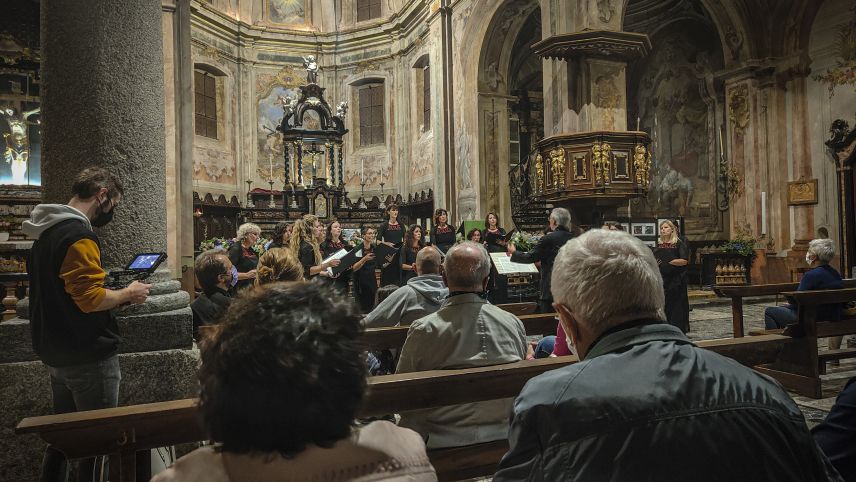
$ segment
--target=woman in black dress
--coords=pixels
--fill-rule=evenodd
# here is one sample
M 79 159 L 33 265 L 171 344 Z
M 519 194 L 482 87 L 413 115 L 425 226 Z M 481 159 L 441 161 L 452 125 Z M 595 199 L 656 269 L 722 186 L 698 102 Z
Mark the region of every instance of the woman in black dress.
M 404 238 L 402 246 L 399 255 L 401 262 L 400 266 L 401 270 L 401 282 L 402 286 L 406 284 L 408 280 L 416 276 L 415 266 L 417 253 L 424 247 L 424 241 L 422 235 L 422 229 L 419 225 L 413 224 L 408 230 Z
M 275 226 L 273 239 L 266 249 L 289 247 L 289 241 L 292 233 L 293 225 L 292 223 L 284 222 L 280 222 Z
M 485 225 L 486 227 L 482 234 L 481 238 L 489 253 L 506 251 L 507 242 L 502 239 L 506 234 L 506 231 L 498 225 L 498 218 L 496 214 L 491 212 L 486 216 Z
M 322 257 L 325 258 L 330 256 L 342 249 L 351 247 L 345 244 L 341 238 L 342 230 L 341 225 L 338 221 L 334 220 L 327 227 L 325 240 L 321 248 Z M 349 281 L 351 277 L 351 270 L 345 270 L 338 275 L 333 281 L 334 285 L 344 293 L 347 294 Z
M 399 211 L 397 204 L 390 204 L 386 209 L 386 215 L 387 219 L 379 228 L 377 234 L 377 239 L 388 246 L 393 247 L 397 246 L 403 241 L 404 229 L 397 219 Z M 382 285 L 394 284 L 399 286 L 403 285 L 400 278 L 400 263 L 398 253 L 390 260 L 378 260 L 382 267 L 381 280 Z
M 676 227 L 672 222 L 667 220 L 660 224 L 660 236 L 657 247 L 658 253 L 658 262 L 664 285 L 665 301 L 665 310 L 668 323 L 679 328 L 686 334 L 689 330 L 689 307 L 687 290 L 688 284 L 686 270 L 689 257 L 689 250 L 687 244 L 678 235 Z
M 323 263 L 320 248 L 319 240 L 323 240 L 325 231 L 323 226 L 314 215 L 308 214 L 294 223 L 293 233 L 290 241 L 290 245 L 292 252 L 300 262 L 303 267 L 305 280 L 315 276 L 327 276 L 327 267 L 336 266 L 341 262 L 338 260 L 333 260 L 327 263 Z
M 228 250 L 228 258 L 237 269 L 238 273 L 238 282 L 235 289 L 238 290 L 248 286 L 252 286 L 254 280 L 256 276 L 256 269 L 258 262 L 258 256 L 253 248 L 258 241 L 261 231 L 258 225 L 251 223 L 245 223 L 238 228 L 237 233 L 236 240 Z
M 431 241 L 441 252 L 443 256 L 456 242 L 455 227 L 448 223 L 448 213 L 444 208 L 440 208 L 435 211 L 433 221 L 433 226 L 431 230 Z
M 376 235 L 376 229 L 372 227 L 365 227 L 363 235 L 362 257 L 353 265 L 354 296 L 364 314 L 368 313 L 373 309 L 376 295 L 378 288 L 377 279 L 375 273 L 377 265 L 375 261 L 374 247 L 374 243 Z

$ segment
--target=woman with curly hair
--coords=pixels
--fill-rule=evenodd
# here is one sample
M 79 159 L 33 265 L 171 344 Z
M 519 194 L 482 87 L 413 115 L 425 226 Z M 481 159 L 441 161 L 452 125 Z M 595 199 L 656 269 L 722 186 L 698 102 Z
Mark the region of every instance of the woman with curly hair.
M 290 250 L 283 248 L 271 248 L 260 257 L 257 269 L 257 276 L 255 282 L 257 286 L 280 281 L 298 281 L 303 279 L 303 267 Z
M 252 285 L 256 275 L 256 267 L 258 263 L 258 257 L 253 248 L 258 241 L 261 231 L 258 225 L 251 223 L 244 223 L 238 227 L 236 240 L 228 250 L 228 256 L 233 266 L 237 267 L 238 275 L 238 281 L 236 286 L 236 290 Z
M 289 241 L 292 233 L 293 225 L 292 223 L 284 222 L 280 222 L 275 226 L 274 231 L 273 239 L 267 248 L 267 249 L 276 248 L 289 248 Z
M 416 276 L 415 266 L 417 253 L 424 247 L 423 230 L 418 224 L 411 225 L 404 237 L 403 243 L 399 254 L 401 273 L 401 286 L 405 285 L 408 280 Z
M 477 228 L 473 228 L 468 232 L 467 236 L 467 240 L 482 244 L 481 231 L 481 230 Z
M 305 280 L 317 275 L 327 276 L 327 267 L 336 266 L 341 262 L 338 260 L 333 260 L 327 263 L 322 263 L 322 255 L 320 249 L 320 241 L 323 240 L 324 231 L 324 227 L 315 215 L 307 214 L 295 222 L 290 242 L 290 247 L 292 252 L 297 258 L 303 267 Z
M 355 430 L 353 420 L 365 394 L 366 372 L 359 337 L 361 331 L 357 307 L 342 294 L 325 283 L 301 282 L 267 284 L 247 291 L 233 301 L 224 318 L 221 331 L 201 349 L 199 410 L 208 436 L 216 444 L 202 447 L 181 458 L 169 469 L 154 478 L 154 482 L 233 480 L 301 481 L 308 480 L 341 481 L 384 481 L 388 480 L 435 481 L 436 475 L 428 459 L 423 441 L 418 434 L 385 421 L 376 421 Z

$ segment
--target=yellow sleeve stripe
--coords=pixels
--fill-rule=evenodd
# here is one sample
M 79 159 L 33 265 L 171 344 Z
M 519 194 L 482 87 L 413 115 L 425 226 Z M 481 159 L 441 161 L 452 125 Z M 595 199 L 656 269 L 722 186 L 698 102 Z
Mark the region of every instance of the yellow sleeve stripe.
M 85 313 L 94 312 L 104 299 L 106 295 L 106 289 L 102 286 L 106 275 L 100 264 L 100 249 L 95 241 L 88 239 L 81 239 L 69 247 L 60 269 L 60 277 L 64 282 L 65 290 L 72 298 L 78 307 Z

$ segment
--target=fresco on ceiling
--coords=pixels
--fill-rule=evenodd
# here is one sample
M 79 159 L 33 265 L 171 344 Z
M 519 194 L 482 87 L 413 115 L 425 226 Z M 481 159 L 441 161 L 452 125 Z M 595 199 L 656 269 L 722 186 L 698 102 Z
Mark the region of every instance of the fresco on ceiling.
M 271 22 L 279 24 L 286 24 L 288 25 L 305 23 L 306 17 L 306 0 L 267 0 L 268 10 L 268 15 Z

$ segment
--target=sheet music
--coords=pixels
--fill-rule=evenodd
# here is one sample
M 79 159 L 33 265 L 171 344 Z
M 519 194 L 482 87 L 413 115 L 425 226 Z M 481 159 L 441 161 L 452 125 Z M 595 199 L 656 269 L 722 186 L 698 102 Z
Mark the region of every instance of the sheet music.
M 511 258 L 506 253 L 498 252 L 490 253 L 491 259 L 499 274 L 530 273 L 539 273 L 538 268 L 533 264 L 524 264 L 511 262 Z

